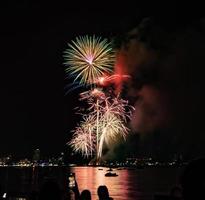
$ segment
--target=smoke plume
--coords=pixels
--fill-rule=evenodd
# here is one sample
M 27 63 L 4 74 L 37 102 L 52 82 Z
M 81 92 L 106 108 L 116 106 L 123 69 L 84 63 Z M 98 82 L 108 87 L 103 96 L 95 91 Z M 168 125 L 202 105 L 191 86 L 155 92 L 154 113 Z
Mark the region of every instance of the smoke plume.
M 160 151 L 171 153 L 181 153 L 186 157 L 197 156 L 205 153 L 204 143 L 205 141 L 204 118 L 205 86 L 204 82 L 205 62 L 205 34 L 203 20 L 199 21 L 198 24 L 176 28 L 172 30 L 168 29 L 152 19 L 145 19 L 135 28 L 128 33 L 122 42 L 121 46 L 117 54 L 117 58 L 115 70 L 118 73 L 130 75 L 131 78 L 122 87 L 125 95 L 135 107 L 135 111 L 132 118 L 131 123 L 132 130 L 138 133 L 144 137 L 149 137 L 146 135 L 154 134 L 158 140 L 157 144 Z

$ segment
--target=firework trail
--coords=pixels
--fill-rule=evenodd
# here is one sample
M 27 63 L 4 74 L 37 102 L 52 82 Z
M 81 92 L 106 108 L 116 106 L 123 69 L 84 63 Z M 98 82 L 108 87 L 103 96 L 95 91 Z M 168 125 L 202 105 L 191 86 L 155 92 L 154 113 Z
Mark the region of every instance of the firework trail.
M 103 108 L 105 114 L 107 113 L 111 113 L 113 114 L 124 121 L 125 122 L 127 122 L 127 119 L 130 119 L 132 112 L 132 110 L 135 108 L 131 106 L 130 106 L 126 100 L 120 98 L 119 95 L 118 96 L 113 98 L 109 97 L 108 96 L 105 100 L 105 106 L 101 108 Z
M 92 155 L 96 148 L 95 145 L 95 137 L 93 133 L 94 128 L 95 128 L 94 124 L 95 120 L 94 121 L 93 116 L 86 117 L 84 117 L 84 121 L 81 122 L 80 126 L 76 127 L 76 129 L 72 132 L 74 132 L 73 137 L 69 143 L 68 141 L 68 145 L 70 145 L 74 151 L 74 152 L 78 152 L 82 154 L 83 156 L 87 157 L 92 156 Z
M 98 88 L 94 88 L 96 89 L 86 91 L 81 93 L 80 94 L 80 100 L 87 100 L 89 104 L 90 103 L 91 105 L 96 99 L 100 100 L 98 99 L 102 99 L 102 100 L 106 97 L 104 91 L 103 93 L 102 89 Z
M 115 74 L 113 75 L 107 75 L 99 77 L 98 76 L 98 80 L 97 78 L 94 83 L 97 85 L 102 86 L 106 86 L 110 84 L 111 83 L 116 83 L 114 84 L 123 83 L 121 82 L 125 81 L 131 77 L 129 75 L 125 75 Z
M 76 38 L 76 41 L 73 40 L 71 44 L 68 44 L 69 48 L 65 51 L 65 62 L 64 64 L 69 67 L 67 67 L 66 72 L 75 77 L 74 81 L 79 80 L 80 84 L 93 84 L 97 79 L 105 74 L 109 74 L 113 72 L 113 68 L 115 60 L 114 52 L 111 46 L 111 43 L 106 39 L 101 40 L 101 37 L 90 36 L 82 36 Z
M 103 145 L 105 144 L 109 145 L 111 141 L 114 141 L 121 136 L 125 139 L 127 134 L 128 134 L 129 129 L 125 126 L 122 120 L 112 113 L 107 112 L 99 122 L 99 128 L 100 132 L 99 141 L 99 145 L 97 153 L 98 153 L 97 157 L 102 157 L 102 155 Z

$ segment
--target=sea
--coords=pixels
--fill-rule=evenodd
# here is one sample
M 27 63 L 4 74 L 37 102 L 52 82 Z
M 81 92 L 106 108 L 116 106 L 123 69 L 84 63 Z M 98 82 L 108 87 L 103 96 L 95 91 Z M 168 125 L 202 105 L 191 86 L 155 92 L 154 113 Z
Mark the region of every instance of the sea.
M 116 173 L 117 176 L 107 177 L 105 175 L 110 169 L 106 167 L 102 167 L 96 166 L 97 167 L 85 166 L 76 166 L 72 167 L 1 167 L 0 170 L 1 195 L 10 200 L 27 200 L 30 193 L 38 193 L 44 182 L 48 179 L 55 179 L 59 184 L 63 192 L 72 196 L 73 194 L 68 185 L 68 177 L 71 172 L 75 174 L 75 178 L 80 192 L 86 189 L 90 190 L 93 200 L 98 200 L 97 189 L 100 185 L 106 185 L 112 198 L 116 200 L 154 200 L 155 195 L 168 195 L 172 187 L 178 184 L 180 175 L 182 172 L 182 167 L 154 167 L 138 169 L 136 168 L 112 168 L 112 173 Z M 63 199 L 66 200 L 66 194 Z

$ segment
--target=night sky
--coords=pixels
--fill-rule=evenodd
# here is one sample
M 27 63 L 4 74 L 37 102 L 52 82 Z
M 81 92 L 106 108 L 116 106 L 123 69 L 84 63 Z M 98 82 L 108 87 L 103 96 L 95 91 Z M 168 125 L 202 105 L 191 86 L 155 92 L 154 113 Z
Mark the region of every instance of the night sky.
M 65 3 L 51 4 L 32 3 L 28 1 L 22 1 L 18 3 L 5 3 L 1 8 L 0 17 L 1 27 L 0 31 L 1 67 L 1 109 L 0 113 L 1 117 L 0 136 L 0 155 L 10 154 L 21 157 L 27 156 L 31 156 L 34 149 L 39 148 L 43 155 L 53 155 L 65 150 L 66 143 L 69 137 L 69 133 L 76 125 L 77 118 L 73 110 L 77 106 L 78 102 L 77 92 L 65 96 L 64 86 L 69 82 L 65 80 L 65 66 L 63 66 L 63 53 L 67 47 L 67 44 L 78 35 L 93 34 L 110 38 L 127 31 L 131 28 L 139 24 L 142 19 L 146 17 L 154 17 L 165 27 L 173 31 L 185 27 L 200 18 L 200 16 L 190 16 L 188 10 L 181 19 L 177 14 L 177 10 L 173 4 L 168 10 L 168 5 L 162 9 L 154 4 L 149 6 L 138 4 L 138 6 L 120 4 L 120 5 L 85 5 L 77 5 Z M 202 81 L 200 86 L 203 93 Z

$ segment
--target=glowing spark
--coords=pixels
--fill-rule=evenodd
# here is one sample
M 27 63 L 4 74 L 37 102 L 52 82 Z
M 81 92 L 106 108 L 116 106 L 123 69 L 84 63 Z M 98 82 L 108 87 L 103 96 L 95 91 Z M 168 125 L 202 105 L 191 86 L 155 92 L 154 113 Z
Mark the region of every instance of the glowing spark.
M 113 50 L 111 46 L 111 43 L 106 40 L 108 39 L 101 40 L 101 38 L 100 37 L 90 36 L 82 36 L 76 38 L 76 41 L 72 41 L 72 43 L 67 45 L 70 47 L 65 52 L 65 65 L 69 67 L 67 67 L 66 71 L 70 73 L 71 77 L 73 74 L 75 77 L 74 81 L 78 80 L 79 79 L 80 84 L 93 84 L 97 78 L 102 76 L 106 73 L 112 73 L 115 59 Z
M 104 84 L 106 80 L 106 78 L 104 77 L 99 77 L 98 83 L 101 85 L 105 85 Z

